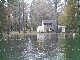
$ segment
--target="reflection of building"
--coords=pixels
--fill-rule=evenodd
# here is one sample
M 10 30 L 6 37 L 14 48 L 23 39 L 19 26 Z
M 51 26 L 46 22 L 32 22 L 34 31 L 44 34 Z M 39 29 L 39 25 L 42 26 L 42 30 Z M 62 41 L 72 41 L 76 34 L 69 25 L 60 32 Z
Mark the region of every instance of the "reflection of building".
M 46 34 L 37 34 L 37 41 L 40 42 L 45 42 L 46 38 Z
M 65 39 L 65 33 L 63 34 L 58 34 L 58 40 L 59 40 Z
M 65 38 L 65 33 L 63 34 L 37 34 L 37 42 L 48 42 L 49 41 L 54 42 L 58 42 L 58 40 L 66 39 Z
M 48 41 L 55 43 L 59 42 L 58 41 L 58 35 L 56 34 L 37 34 L 37 42 L 50 42 Z
M 56 32 L 57 30 L 57 23 L 56 20 L 42 20 L 42 26 L 38 26 L 37 31 L 38 32 L 48 32 L 52 31 Z M 62 28 L 61 32 L 65 32 L 65 26 L 58 26 L 60 28 Z

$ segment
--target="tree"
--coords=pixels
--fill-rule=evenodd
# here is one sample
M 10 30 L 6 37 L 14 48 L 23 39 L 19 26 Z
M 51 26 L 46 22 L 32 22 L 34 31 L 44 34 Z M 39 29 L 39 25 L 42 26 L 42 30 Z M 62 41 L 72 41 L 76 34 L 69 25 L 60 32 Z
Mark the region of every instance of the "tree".
M 55 20 L 56 19 L 55 16 L 56 12 L 55 14 L 55 4 L 54 6 L 55 2 L 54 4 L 55 0 L 33 0 L 30 8 L 30 18 L 32 23 L 32 27 L 36 29 L 37 27 L 37 26 L 41 25 L 41 21 L 44 20 Z
M 23 2 L 23 0 L 13 0 L 12 2 L 11 0 L 8 0 L 9 7 L 11 11 L 11 14 L 12 14 L 13 18 L 12 18 L 12 24 L 13 24 L 12 26 L 13 26 L 13 30 L 19 31 L 20 34 L 20 30 L 22 30 L 23 28 L 25 28 L 25 22 L 26 22 L 27 18 L 24 17 L 27 17 L 27 14 L 28 14 L 28 8 L 27 7 L 28 7 L 28 3 L 25 2 Z M 15 29 L 15 28 L 17 28 Z M 24 6 L 24 7 L 23 6 Z M 16 23 L 16 24 L 15 23 Z M 15 24 L 15 25 L 14 24 Z
M 5 0 L 1 0 L 0 3 L 0 31 L 1 35 L 2 33 L 5 29 L 7 22 L 7 15 L 8 15 L 6 11 L 7 11 L 6 6 L 3 4 L 5 4 Z
M 59 16 L 60 22 L 61 25 L 65 25 L 67 30 L 68 31 L 72 30 L 74 33 L 76 31 L 77 25 L 77 17 L 75 15 L 77 12 L 76 5 L 76 1 L 72 0 L 68 0 L 66 5 L 65 6 L 64 13 L 61 14 L 61 16 Z
M 4 1 L 6 0 L 1 0 L 0 3 L 0 30 L 1 34 L 2 32 L 7 30 L 9 34 L 10 27 L 12 31 L 12 24 L 14 20 L 13 15 L 15 14 L 13 14 L 15 11 L 16 9 L 17 11 L 16 6 L 18 6 L 18 0 L 10 0 Z

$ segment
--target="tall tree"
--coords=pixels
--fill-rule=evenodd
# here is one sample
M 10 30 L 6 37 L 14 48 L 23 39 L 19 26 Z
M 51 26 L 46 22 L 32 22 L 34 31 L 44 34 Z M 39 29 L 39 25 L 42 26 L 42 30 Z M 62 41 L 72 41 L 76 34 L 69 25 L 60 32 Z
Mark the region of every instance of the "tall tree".
M 64 12 L 61 14 L 59 18 L 60 20 L 61 25 L 65 25 L 67 30 L 68 31 L 73 30 L 71 31 L 76 31 L 77 25 L 77 17 L 75 15 L 77 12 L 76 5 L 77 7 L 76 2 L 78 1 L 74 0 L 70 0 L 66 1 L 67 3 L 65 6 Z
M 30 18 L 32 22 L 32 27 L 36 28 L 37 26 L 41 25 L 41 21 L 44 20 L 55 20 L 56 19 L 55 16 L 56 12 L 55 14 L 55 4 L 54 6 L 55 2 L 54 4 L 55 0 L 33 0 L 32 3 L 30 13 L 31 11 L 30 16 Z
M 7 17 L 8 13 L 5 11 L 7 11 L 5 3 L 6 1 L 5 0 L 1 0 L 0 3 L 0 31 L 1 33 L 5 30 L 6 26 L 8 19 L 7 21 L 8 15 Z

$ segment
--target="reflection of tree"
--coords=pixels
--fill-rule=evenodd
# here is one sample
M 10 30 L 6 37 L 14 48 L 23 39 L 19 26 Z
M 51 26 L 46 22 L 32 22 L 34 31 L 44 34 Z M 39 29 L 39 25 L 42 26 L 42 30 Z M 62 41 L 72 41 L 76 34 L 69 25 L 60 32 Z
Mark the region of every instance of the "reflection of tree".
M 64 59 L 70 60 L 74 60 L 73 56 L 74 56 L 73 52 L 74 48 L 73 50 L 74 44 L 73 35 L 72 34 L 68 34 L 67 36 L 66 34 L 66 38 L 60 41 L 61 52 L 65 53 L 64 54 Z
M 9 59 L 11 60 L 12 58 L 16 60 L 16 59 L 23 60 L 27 60 L 32 59 L 33 60 L 44 59 L 48 59 L 51 60 L 49 59 L 54 60 L 52 59 L 56 60 L 60 58 L 61 59 L 62 54 L 61 56 L 59 50 L 58 52 L 59 46 L 58 48 L 58 43 L 54 43 L 54 41 L 53 43 L 54 39 L 52 40 L 52 37 L 56 37 L 53 35 L 46 35 L 47 40 L 42 39 L 45 41 L 43 42 L 38 42 L 37 40 L 37 36 L 36 35 L 32 35 L 28 36 L 30 35 L 24 35 L 26 36 L 21 37 L 23 36 L 19 37 L 20 36 L 17 37 L 15 36 L 11 38 L 10 36 L 10 40 L 7 42 L 8 41 L 2 42 L 0 42 L 1 45 L 0 46 L 2 48 L 6 48 L 5 51 L 5 52 L 7 56 L 7 57 L 11 57 Z M 50 38 L 51 40 L 49 40 Z
M 61 59 L 61 57 L 59 56 L 59 52 L 58 52 L 58 44 L 57 44 L 57 41 L 58 41 L 58 35 L 55 35 L 55 34 L 54 35 L 50 34 L 51 35 L 41 34 L 41 35 L 37 35 L 37 39 L 38 41 L 37 42 L 38 42 L 38 51 L 41 53 L 44 52 L 46 55 L 45 55 L 48 59 L 55 59 L 56 60 L 57 58 L 54 57 L 59 57 Z M 56 41 L 55 44 L 54 41 Z M 42 40 L 42 39 L 44 39 Z M 57 41 L 56 40 L 57 40 Z

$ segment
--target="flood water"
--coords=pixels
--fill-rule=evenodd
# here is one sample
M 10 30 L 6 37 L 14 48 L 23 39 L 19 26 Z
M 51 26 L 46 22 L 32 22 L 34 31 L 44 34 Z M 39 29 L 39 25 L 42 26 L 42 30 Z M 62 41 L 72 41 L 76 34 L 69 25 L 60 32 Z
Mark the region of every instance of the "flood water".
M 39 34 L 35 35 L 25 35 L 22 37 L 14 35 L 16 36 L 6 37 L 5 37 L 1 39 L 0 40 L 0 60 L 79 60 L 80 58 L 80 40 L 79 36 L 80 37 L 79 35 L 75 36 L 72 35 L 74 34 Z

